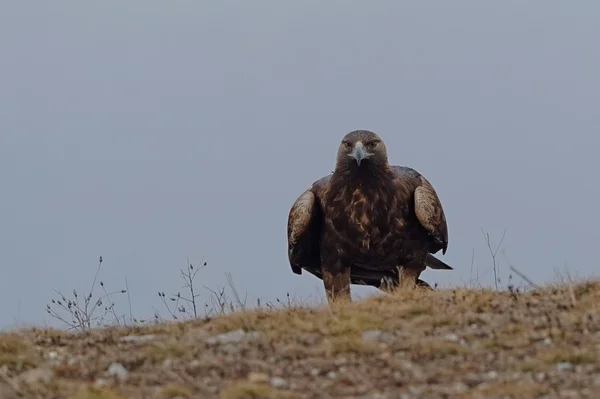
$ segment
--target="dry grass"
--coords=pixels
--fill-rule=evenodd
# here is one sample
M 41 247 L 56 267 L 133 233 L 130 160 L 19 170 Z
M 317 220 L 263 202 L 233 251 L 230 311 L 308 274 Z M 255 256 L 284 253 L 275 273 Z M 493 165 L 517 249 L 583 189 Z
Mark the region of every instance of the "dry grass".
M 248 311 L 208 319 L 161 323 L 149 326 L 115 327 L 73 333 L 57 330 L 32 329 L 0 335 L 0 397 L 9 399 L 21 397 L 42 398 L 249 398 L 398 397 L 457 398 L 596 397 L 600 391 L 600 281 L 548 286 L 523 293 L 488 290 L 459 289 L 428 292 L 418 290 L 369 298 L 350 304 L 333 307 Z M 107 373 L 116 362 L 128 371 L 120 378 Z M 214 342 L 214 337 L 237 330 L 230 342 Z M 121 339 L 133 335 L 147 338 Z

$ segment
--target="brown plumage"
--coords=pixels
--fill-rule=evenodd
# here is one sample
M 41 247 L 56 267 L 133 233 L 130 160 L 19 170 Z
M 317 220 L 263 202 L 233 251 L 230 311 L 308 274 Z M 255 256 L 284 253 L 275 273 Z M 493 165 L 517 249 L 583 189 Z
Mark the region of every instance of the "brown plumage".
M 444 212 L 436 192 L 427 179 L 411 168 L 388 164 L 386 147 L 380 137 L 371 131 L 357 130 L 345 135 L 339 147 L 335 169 L 333 173 L 316 181 L 298 197 L 290 209 L 287 228 L 289 261 L 293 272 L 300 275 L 303 269 L 323 280 L 329 301 L 341 296 L 350 301 L 350 283 L 374 286 L 385 291 L 392 286 L 411 284 L 431 288 L 418 277 L 426 267 L 449 270 L 453 269 L 432 255 L 441 250 L 444 255 L 448 244 L 448 233 Z

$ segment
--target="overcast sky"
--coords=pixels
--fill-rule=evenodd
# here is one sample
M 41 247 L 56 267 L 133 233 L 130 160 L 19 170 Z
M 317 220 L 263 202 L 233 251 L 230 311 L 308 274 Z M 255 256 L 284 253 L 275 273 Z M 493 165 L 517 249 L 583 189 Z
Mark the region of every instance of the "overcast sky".
M 386 141 L 390 162 L 415 168 L 431 181 L 443 202 L 449 228 L 449 249 L 441 258 L 455 267 L 453 272 L 426 270 L 424 280 L 447 287 L 468 284 L 478 271 L 480 284 L 493 285 L 492 263 L 481 231 L 482 227 L 496 244 L 507 228 L 503 246 L 510 261 L 538 284 L 556 280 L 556 268 L 581 278 L 599 275 L 595 251 L 599 241 L 600 189 L 597 183 L 600 103 L 600 5 L 595 2 L 468 2 L 330 1 L 326 2 L 228 1 L 203 2 L 134 0 L 93 2 L 5 2 L 0 13 L 0 249 L 0 328 L 22 323 L 59 325 L 43 311 L 56 290 L 82 292 L 90 286 L 99 255 L 105 258 L 100 278 L 111 288 L 122 288 L 128 278 L 134 315 L 143 318 L 162 308 L 156 291 L 175 292 L 180 289 L 179 267 L 205 259 L 209 265 L 197 276 L 202 302 L 209 297 L 202 285 L 217 289 L 227 284 L 224 272 L 231 272 L 239 293 L 250 301 L 280 298 L 323 298 L 323 284 L 311 274 L 293 275 L 287 259 L 286 222 L 290 205 L 310 183 L 333 170 L 338 143 L 344 134 L 355 129 L 373 129 Z M 498 253 L 504 286 L 509 275 L 505 259 Z M 375 293 L 374 289 L 352 286 L 356 297 Z M 126 302 L 118 301 L 120 313 L 128 312 Z

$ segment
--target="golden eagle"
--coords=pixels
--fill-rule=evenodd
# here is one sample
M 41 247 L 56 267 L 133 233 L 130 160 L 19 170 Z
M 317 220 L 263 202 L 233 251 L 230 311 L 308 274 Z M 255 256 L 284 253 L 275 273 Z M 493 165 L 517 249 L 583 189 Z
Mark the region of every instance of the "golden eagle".
M 428 180 L 412 168 L 388 164 L 386 145 L 376 133 L 366 130 L 356 130 L 345 135 L 340 143 L 334 172 L 316 181 L 296 199 L 289 212 L 287 228 L 289 262 L 294 273 L 301 274 L 303 269 L 323 280 L 328 300 L 339 298 L 350 300 L 350 284 L 370 285 L 387 292 L 392 286 L 414 284 L 430 288 L 427 283 L 418 278 L 425 268 L 452 270 L 452 268 L 432 255 L 441 250 L 444 255 L 448 245 L 448 231 L 443 209 L 436 192 Z

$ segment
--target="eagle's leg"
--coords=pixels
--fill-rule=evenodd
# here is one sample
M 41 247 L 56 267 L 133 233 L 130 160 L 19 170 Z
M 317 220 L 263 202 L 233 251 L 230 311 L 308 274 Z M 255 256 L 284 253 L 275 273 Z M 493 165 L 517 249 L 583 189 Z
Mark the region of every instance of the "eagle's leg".
M 336 301 L 351 301 L 350 286 L 350 277 L 351 271 L 350 267 L 341 266 L 340 262 L 328 267 L 323 265 L 322 269 L 322 277 L 328 301 L 330 304 Z

